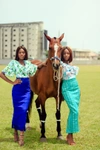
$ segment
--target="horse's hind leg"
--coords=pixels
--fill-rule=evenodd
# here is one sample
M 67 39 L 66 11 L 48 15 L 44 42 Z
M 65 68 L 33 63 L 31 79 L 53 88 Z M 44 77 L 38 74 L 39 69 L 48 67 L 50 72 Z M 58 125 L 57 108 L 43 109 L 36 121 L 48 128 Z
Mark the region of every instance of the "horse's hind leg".
M 29 129 L 30 127 L 30 119 L 32 108 L 33 99 L 34 93 L 31 91 L 30 103 L 27 111 L 26 124 L 26 128 Z
M 61 102 L 59 105 L 59 110 L 57 107 L 56 112 L 55 116 L 56 114 L 57 125 L 57 129 L 56 129 L 58 133 L 57 137 L 58 139 L 62 139 L 61 128 L 61 115 L 60 110 Z
M 35 102 L 38 113 L 40 121 L 41 119 L 41 111 L 40 102 L 37 96 L 37 100 L 36 98 Z
M 41 139 L 40 140 L 44 142 L 45 140 L 46 142 L 45 129 L 45 122 L 46 118 L 45 105 L 45 101 L 44 100 L 40 100 L 42 99 L 38 97 L 35 102 L 36 102 L 36 106 L 39 116 L 39 118 L 41 122 Z M 40 106 L 41 104 L 41 108 Z M 43 97 L 42 96 L 42 98 L 43 98 Z M 41 102 L 41 103 L 40 104 L 40 102 Z

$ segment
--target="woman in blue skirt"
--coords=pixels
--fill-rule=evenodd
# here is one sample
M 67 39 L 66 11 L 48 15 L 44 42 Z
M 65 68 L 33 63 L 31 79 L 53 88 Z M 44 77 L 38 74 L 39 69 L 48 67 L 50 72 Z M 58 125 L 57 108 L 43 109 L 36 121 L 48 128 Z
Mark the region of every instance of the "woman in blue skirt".
M 73 66 L 69 63 L 71 63 L 73 58 L 72 57 L 72 50 L 68 47 L 64 47 L 62 51 L 61 58 L 61 63 L 63 70 L 63 77 L 62 84 L 61 88 L 63 97 L 68 106 L 69 110 L 69 115 L 67 120 L 66 133 L 68 133 L 67 137 L 66 138 L 67 143 L 70 145 L 74 145 L 75 143 L 73 137 L 73 133 L 75 133 L 79 131 L 79 122 L 78 124 L 79 110 L 80 94 L 80 89 L 78 83 L 76 79 L 76 76 L 78 73 L 79 68 L 75 66 Z
M 31 92 L 30 87 L 29 76 L 33 76 L 35 73 L 38 67 L 41 68 L 42 65 L 43 67 L 43 64 L 41 64 L 37 67 L 38 66 L 33 64 L 29 61 L 28 60 L 28 56 L 27 49 L 25 47 L 21 46 L 19 46 L 16 51 L 16 53 L 15 60 L 10 61 L 10 63 L 4 68 L 0 74 L 0 77 L 7 82 L 13 85 L 12 92 L 12 96 L 13 110 L 12 127 L 13 129 L 14 127 L 14 141 L 16 142 L 18 141 L 20 146 L 24 145 L 24 131 L 26 130 L 25 127 L 27 115 L 27 111 L 30 103 Z M 15 74 L 16 78 L 14 82 L 5 76 L 14 76 Z M 18 135 L 18 130 L 20 131 L 20 135 Z

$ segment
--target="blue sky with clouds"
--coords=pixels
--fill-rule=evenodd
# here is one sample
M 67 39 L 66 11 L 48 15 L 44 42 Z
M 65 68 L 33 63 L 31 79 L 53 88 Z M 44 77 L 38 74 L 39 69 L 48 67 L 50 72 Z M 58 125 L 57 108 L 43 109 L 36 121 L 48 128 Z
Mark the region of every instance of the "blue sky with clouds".
M 65 33 L 64 40 L 65 41 L 67 41 L 68 45 L 72 48 L 89 49 L 95 51 L 100 51 L 100 0 L 0 0 L 0 23 L 5 23 L 22 22 L 26 22 L 43 21 L 44 23 L 44 28 L 48 30 L 48 34 L 52 37 L 57 36 L 57 38 L 59 34 Z

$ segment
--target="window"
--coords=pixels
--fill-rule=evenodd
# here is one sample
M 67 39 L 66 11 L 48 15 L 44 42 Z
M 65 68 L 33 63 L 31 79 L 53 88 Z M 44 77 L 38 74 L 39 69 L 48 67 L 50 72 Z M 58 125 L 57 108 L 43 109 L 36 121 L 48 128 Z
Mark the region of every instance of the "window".
M 7 52 L 7 50 L 4 51 Z
M 7 55 L 4 56 L 7 57 Z
M 4 46 L 7 47 L 7 45 Z
M 4 41 L 7 42 L 7 40 Z
M 16 29 L 12 30 L 15 31 L 16 31 Z

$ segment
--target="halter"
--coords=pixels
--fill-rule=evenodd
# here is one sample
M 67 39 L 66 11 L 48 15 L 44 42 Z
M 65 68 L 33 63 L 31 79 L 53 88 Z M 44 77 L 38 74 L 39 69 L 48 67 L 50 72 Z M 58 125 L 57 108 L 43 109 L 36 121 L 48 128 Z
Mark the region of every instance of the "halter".
M 56 56 L 52 57 L 49 59 L 52 60 L 56 59 L 60 61 L 62 60 L 58 57 Z

